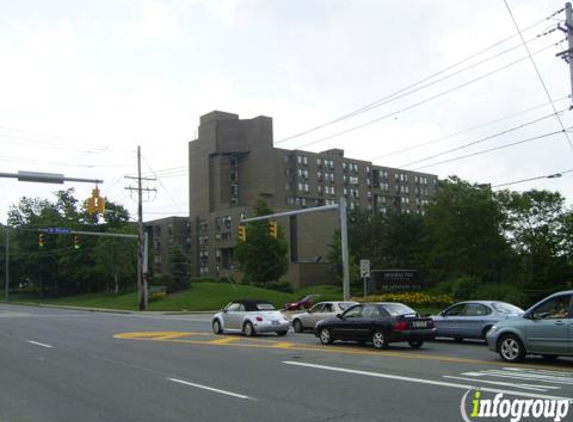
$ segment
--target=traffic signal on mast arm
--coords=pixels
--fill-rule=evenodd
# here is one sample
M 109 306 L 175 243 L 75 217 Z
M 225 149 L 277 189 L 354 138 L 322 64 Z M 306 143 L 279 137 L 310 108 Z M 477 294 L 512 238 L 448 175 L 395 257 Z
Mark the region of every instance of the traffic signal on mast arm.
M 38 245 L 41 249 L 42 248 L 44 247 L 45 235 L 42 233 L 40 233 L 38 237 Z
M 269 222 L 269 232 L 270 236 L 276 239 L 278 236 L 278 222 L 277 224 L 276 220 L 272 220 L 270 221 Z
M 246 241 L 247 232 L 245 224 L 239 224 L 238 229 L 238 237 L 239 241 L 244 242 Z
M 93 214 L 103 214 L 105 210 L 105 198 L 101 197 L 99 190 L 97 187 L 92 190 L 92 196 L 86 200 L 87 209 L 88 213 Z
M 76 249 L 80 249 L 81 245 L 81 240 L 79 236 L 77 235 L 75 236 L 74 237 L 74 248 Z

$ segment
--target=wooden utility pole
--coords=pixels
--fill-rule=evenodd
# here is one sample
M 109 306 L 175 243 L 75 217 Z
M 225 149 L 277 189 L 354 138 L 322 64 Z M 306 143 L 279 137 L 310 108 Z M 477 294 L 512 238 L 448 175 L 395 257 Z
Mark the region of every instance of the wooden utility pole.
M 144 265 L 144 261 L 148 258 L 144 256 L 147 252 L 145 247 L 143 217 L 142 205 L 143 199 L 142 200 L 143 191 L 156 191 L 155 189 L 145 188 L 142 187 L 142 180 L 156 180 L 153 178 L 143 178 L 141 174 L 141 147 L 138 146 L 137 151 L 138 173 L 137 177 L 132 177 L 126 176 L 126 178 L 137 180 L 137 188 L 128 187 L 127 190 L 136 190 L 138 193 L 138 239 L 137 272 L 138 300 L 140 312 L 148 309 L 148 290 L 147 269 Z

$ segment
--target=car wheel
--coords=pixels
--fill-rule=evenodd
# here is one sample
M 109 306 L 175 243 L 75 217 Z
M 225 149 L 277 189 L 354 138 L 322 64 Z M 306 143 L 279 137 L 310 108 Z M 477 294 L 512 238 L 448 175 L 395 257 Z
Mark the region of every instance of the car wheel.
M 293 322 L 293 327 L 295 332 L 298 333 L 302 333 L 304 329 L 303 330 L 303 326 L 300 320 L 296 319 Z
M 321 343 L 324 345 L 332 344 L 333 341 L 330 330 L 326 328 L 322 328 L 324 329 L 321 329 L 319 337 Z
M 425 341 L 408 341 L 409 345 L 414 349 L 419 349 L 423 346 L 424 342 Z
M 256 334 L 252 323 L 248 321 L 244 324 L 243 330 L 243 334 L 244 332 L 245 336 L 250 337 L 254 336 Z
M 215 320 L 212 324 L 212 329 L 214 334 L 222 334 L 222 329 L 221 324 L 219 320 Z
M 516 335 L 509 334 L 504 336 L 499 340 L 499 344 L 498 348 L 500 357 L 505 361 L 510 362 L 518 362 L 522 361 L 525 356 L 525 349 L 522 343 Z
M 286 336 L 288 332 L 289 331 L 277 331 L 276 334 L 281 337 L 284 336 Z
M 387 340 L 384 334 L 380 331 L 374 331 L 372 337 L 372 339 L 373 347 L 377 349 L 382 349 L 387 348 L 388 344 Z

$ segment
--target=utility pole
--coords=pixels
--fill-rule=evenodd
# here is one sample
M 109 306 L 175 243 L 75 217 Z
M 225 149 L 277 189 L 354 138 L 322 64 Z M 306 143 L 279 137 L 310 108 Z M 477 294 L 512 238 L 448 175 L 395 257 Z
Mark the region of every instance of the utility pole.
M 561 57 L 568 63 L 570 72 L 570 84 L 571 88 L 572 100 L 573 102 L 573 11 L 571 3 L 567 2 L 565 5 L 565 28 L 558 27 L 559 29 L 567 34 L 568 49 L 559 53 L 557 53 L 557 57 Z M 569 107 L 573 109 L 573 104 Z
M 7 303 L 9 300 L 9 289 L 10 285 L 9 272 L 9 226 L 7 221 L 6 225 L 5 230 L 6 228 L 5 237 L 5 299 Z
M 143 178 L 141 174 L 141 148 L 139 145 L 137 149 L 138 175 L 136 178 L 127 176 L 125 178 L 137 180 L 137 188 L 128 187 L 127 190 L 137 190 L 138 194 L 138 248 L 137 271 L 138 300 L 139 304 L 139 310 L 142 311 L 147 310 L 148 304 L 148 282 L 147 277 L 148 275 L 146 265 L 144 268 L 144 259 L 147 260 L 147 257 L 143 255 L 147 253 L 144 240 L 144 229 L 143 220 L 142 201 L 143 203 L 142 195 L 144 190 L 148 192 L 157 190 L 142 187 L 142 180 L 156 180 L 153 178 Z

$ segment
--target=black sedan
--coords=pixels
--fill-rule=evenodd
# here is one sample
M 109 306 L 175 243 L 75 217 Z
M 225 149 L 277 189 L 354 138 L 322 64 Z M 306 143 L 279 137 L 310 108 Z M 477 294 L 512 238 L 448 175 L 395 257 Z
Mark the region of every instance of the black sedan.
M 436 334 L 432 319 L 428 317 L 420 317 L 416 311 L 401 303 L 384 302 L 382 303 L 368 303 L 355 305 L 333 318 L 329 318 L 318 322 L 314 329 L 315 334 L 320 340 L 322 344 L 331 344 L 334 340 L 367 342 L 371 342 L 376 349 L 382 349 L 387 347 L 390 342 L 408 342 L 412 348 L 420 348 L 426 340 L 433 340 Z

